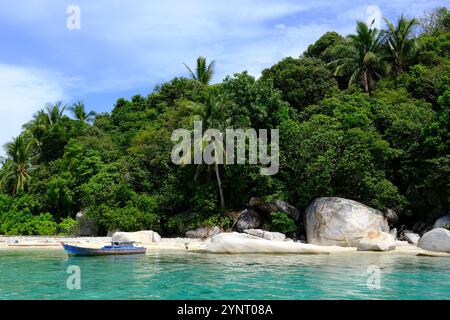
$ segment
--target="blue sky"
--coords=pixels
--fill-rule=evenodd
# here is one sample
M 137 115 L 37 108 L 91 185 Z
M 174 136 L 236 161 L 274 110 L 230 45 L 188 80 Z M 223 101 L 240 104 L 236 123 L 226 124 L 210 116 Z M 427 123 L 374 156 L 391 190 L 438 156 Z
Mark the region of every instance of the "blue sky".
M 356 20 L 367 21 L 371 13 L 369 6 L 378 6 L 383 17 L 394 19 L 404 12 L 408 16 L 420 16 L 427 10 L 441 6 L 450 6 L 450 0 L 384 0 L 380 1 L 300 0 L 166 0 L 162 1 L 142 0 L 18 0 L 12 1 L 0 0 L 0 146 L 19 133 L 23 123 L 29 120 L 34 113 L 48 102 L 62 101 L 67 104 L 83 99 L 88 109 L 99 112 L 110 111 L 117 98 L 124 97 L 129 98 L 135 94 L 148 95 L 157 84 L 178 76 L 188 76 L 183 63 L 194 65 L 196 57 L 202 55 L 217 61 L 217 71 L 214 81 L 219 82 L 227 75 L 246 70 L 257 77 L 264 68 L 287 56 L 298 56 L 326 31 L 335 30 L 344 35 L 353 32 Z M 81 10 L 81 30 L 69 30 L 66 25 L 68 5 L 77 5 Z

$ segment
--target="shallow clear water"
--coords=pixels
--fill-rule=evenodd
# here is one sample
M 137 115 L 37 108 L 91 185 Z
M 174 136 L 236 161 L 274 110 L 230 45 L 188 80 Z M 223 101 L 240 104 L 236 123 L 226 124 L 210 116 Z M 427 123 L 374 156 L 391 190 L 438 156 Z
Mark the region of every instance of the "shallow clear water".
M 210 255 L 190 253 L 153 253 L 137 256 L 73 257 L 69 258 L 60 250 L 22 251 L 0 251 L 0 299 L 450 299 L 450 259 L 445 257 L 434 258 L 386 254 L 367 253 L 344 255 Z M 81 271 L 81 290 L 71 290 L 67 289 L 67 279 L 71 275 L 65 272 L 70 265 L 79 266 Z M 367 284 L 368 277 L 367 268 L 372 265 L 380 266 L 380 289 L 370 289 Z

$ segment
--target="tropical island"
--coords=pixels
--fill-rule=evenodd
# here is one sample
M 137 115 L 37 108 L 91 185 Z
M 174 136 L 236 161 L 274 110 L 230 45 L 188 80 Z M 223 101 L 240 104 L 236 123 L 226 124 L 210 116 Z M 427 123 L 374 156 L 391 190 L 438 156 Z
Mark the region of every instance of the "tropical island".
M 401 250 L 421 254 L 428 252 L 450 253 L 450 10 L 440 8 L 422 17 L 408 18 L 403 15 L 380 31 L 364 22 L 357 22 L 355 34 L 345 36 L 329 31 L 297 58 L 288 57 L 262 72 L 259 80 L 244 71 L 225 78 L 221 83 L 211 84 L 215 63 L 199 56 L 195 68 L 187 66 L 191 78 L 178 77 L 158 86 L 147 96 L 136 95 L 130 100 L 118 99 L 111 112 L 96 114 L 87 110 L 82 101 L 68 107 L 58 103 L 48 105 L 22 126 L 24 131 L 5 146 L 6 156 L 1 162 L 0 226 L 1 242 L 7 246 L 27 246 L 28 238 L 11 236 L 118 237 L 149 244 L 163 243 L 162 248 L 224 253 L 316 253 Z M 194 121 L 200 121 L 204 129 L 224 130 L 228 128 L 279 129 L 279 172 L 273 176 L 260 174 L 260 166 L 247 163 L 238 165 L 210 164 L 176 165 L 171 161 L 172 133 L 181 128 L 192 130 Z M 58 240 L 49 237 L 33 239 L 28 245 L 58 245 Z M 102 243 L 101 239 L 81 238 L 87 242 Z M 194 239 L 177 241 L 177 237 Z

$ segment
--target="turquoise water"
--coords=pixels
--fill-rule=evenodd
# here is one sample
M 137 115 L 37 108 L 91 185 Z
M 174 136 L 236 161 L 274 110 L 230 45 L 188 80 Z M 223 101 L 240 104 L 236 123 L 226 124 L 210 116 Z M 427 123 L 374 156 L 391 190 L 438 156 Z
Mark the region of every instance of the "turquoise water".
M 436 258 L 367 253 L 355 255 L 209 255 L 190 253 L 151 253 L 144 256 L 100 257 L 68 257 L 60 250 L 22 251 L 0 251 L 0 299 L 450 299 L 450 259 L 443 257 Z M 67 268 L 72 265 L 80 266 L 81 275 L 81 290 L 71 290 L 67 289 Z M 372 265 L 380 266 L 380 289 L 369 289 L 367 285 L 367 268 Z

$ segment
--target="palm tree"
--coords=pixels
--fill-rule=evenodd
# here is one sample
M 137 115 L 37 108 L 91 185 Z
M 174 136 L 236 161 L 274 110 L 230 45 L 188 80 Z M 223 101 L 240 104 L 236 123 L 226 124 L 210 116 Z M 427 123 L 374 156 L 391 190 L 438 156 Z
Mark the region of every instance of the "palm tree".
M 412 37 L 413 29 L 419 22 L 415 19 L 407 19 L 402 15 L 397 22 L 397 25 L 395 25 L 387 19 L 384 19 L 387 24 L 388 30 L 384 32 L 386 46 L 389 53 L 389 59 L 392 63 L 396 74 L 402 73 L 407 67 L 407 63 L 409 59 L 415 51 L 417 47 L 416 39 Z
M 208 64 L 206 58 L 200 56 L 197 60 L 197 65 L 194 73 L 191 68 L 185 64 L 184 63 L 185 66 L 188 70 L 192 78 L 197 81 L 206 86 L 207 85 L 209 84 L 214 74 L 215 70 L 215 61 L 213 61 Z
M 192 121 L 200 121 L 202 124 L 202 128 L 205 132 L 209 129 L 217 129 L 221 127 L 221 118 L 223 114 L 220 109 L 220 105 L 213 96 L 209 93 L 204 103 L 189 102 L 188 108 L 190 109 L 192 117 L 191 118 Z M 216 140 L 213 141 L 204 135 L 197 140 L 194 139 L 192 149 L 196 148 L 200 151 L 203 152 L 207 146 L 211 143 L 215 145 L 214 164 L 205 166 L 204 164 L 197 165 L 194 181 L 198 181 L 200 175 L 206 167 L 208 180 L 209 180 L 211 171 L 213 169 L 217 183 L 219 194 L 221 207 L 224 208 L 225 204 L 224 196 L 220 172 L 220 166 L 219 159 L 220 154 L 225 155 L 225 148 Z M 192 151 L 189 157 L 193 155 Z
M 46 106 L 45 110 L 41 110 L 38 114 L 42 117 L 44 118 L 44 123 L 50 127 L 51 126 L 57 123 L 63 118 L 65 110 L 66 110 L 67 106 L 62 106 L 60 102 L 59 102 L 52 105 L 50 105 L 50 104 Z
M 380 78 L 383 71 L 383 62 L 380 56 L 382 34 L 375 28 L 373 28 L 374 20 L 370 26 L 363 22 L 357 22 L 356 34 L 347 36 L 350 46 L 350 50 L 349 57 L 337 60 L 332 63 L 337 65 L 334 74 L 336 76 L 349 76 L 349 86 L 354 83 L 358 83 L 362 84 L 365 91 L 370 92 L 374 85 L 376 79 Z
M 44 135 L 52 126 L 56 124 L 64 117 L 64 113 L 66 109 L 66 106 L 62 106 L 60 102 L 59 102 L 52 105 L 48 104 L 45 108 L 40 110 L 34 114 L 33 119 L 27 123 L 23 125 L 24 132 L 24 136 L 26 136 L 32 150 L 34 148 L 36 152 L 32 152 L 35 156 L 34 162 L 39 157 L 39 153 L 41 146 L 41 140 Z
M 30 162 L 31 157 L 30 144 L 21 136 L 19 136 L 5 145 L 5 149 L 7 157 L 3 167 L 0 185 L 3 190 L 11 186 L 13 196 L 17 195 L 19 192 L 23 191 L 27 192 L 29 188 L 29 184 L 31 179 L 30 172 L 33 168 Z
M 75 103 L 69 108 L 69 111 L 71 111 L 73 115 L 78 121 L 85 122 L 89 123 L 93 121 L 95 114 L 96 113 L 92 111 L 86 114 L 84 102 L 79 101 Z

